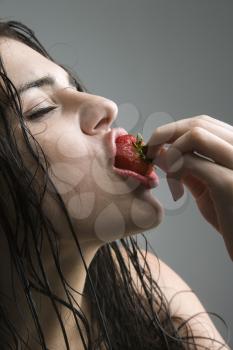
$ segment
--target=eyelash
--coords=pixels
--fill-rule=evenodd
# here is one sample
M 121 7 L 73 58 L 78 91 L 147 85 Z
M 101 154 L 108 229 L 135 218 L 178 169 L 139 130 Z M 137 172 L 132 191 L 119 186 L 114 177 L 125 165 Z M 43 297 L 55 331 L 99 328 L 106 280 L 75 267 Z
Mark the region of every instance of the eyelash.
M 27 119 L 31 119 L 30 120 L 38 118 L 44 115 L 57 108 L 58 107 L 52 106 L 47 106 L 49 107 L 39 109 L 32 113 L 27 116 Z

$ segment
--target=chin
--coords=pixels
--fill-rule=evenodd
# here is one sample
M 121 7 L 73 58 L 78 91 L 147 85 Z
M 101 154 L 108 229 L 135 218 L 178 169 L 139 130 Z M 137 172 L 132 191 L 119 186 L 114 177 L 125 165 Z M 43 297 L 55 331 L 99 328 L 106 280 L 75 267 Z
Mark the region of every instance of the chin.
M 164 210 L 160 202 L 155 197 L 150 189 L 146 189 L 144 185 L 140 185 L 129 194 L 121 196 L 121 198 L 117 197 L 114 202 L 112 197 L 108 202 L 108 204 L 103 206 L 103 209 L 100 205 L 97 212 L 93 218 L 93 234 L 101 243 L 108 243 L 131 235 L 140 233 L 144 231 L 152 229 L 158 226 L 162 222 L 164 215 Z
M 152 229 L 160 225 L 163 220 L 164 216 L 164 209 L 160 202 L 156 198 L 152 193 L 150 189 L 146 189 L 142 187 L 138 189 L 137 196 L 133 199 L 131 204 L 130 213 L 132 228 L 132 230 L 134 226 L 134 230 L 130 231 L 137 233 L 143 230 L 147 230 Z

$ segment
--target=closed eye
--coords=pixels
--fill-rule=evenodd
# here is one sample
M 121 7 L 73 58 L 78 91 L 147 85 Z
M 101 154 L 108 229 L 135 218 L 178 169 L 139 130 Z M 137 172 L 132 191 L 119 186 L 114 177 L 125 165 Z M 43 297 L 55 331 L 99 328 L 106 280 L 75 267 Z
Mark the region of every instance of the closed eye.
M 49 107 L 41 108 L 27 115 L 26 118 L 30 120 L 33 120 L 42 116 L 43 116 L 53 110 L 57 108 L 56 106 L 47 106 Z

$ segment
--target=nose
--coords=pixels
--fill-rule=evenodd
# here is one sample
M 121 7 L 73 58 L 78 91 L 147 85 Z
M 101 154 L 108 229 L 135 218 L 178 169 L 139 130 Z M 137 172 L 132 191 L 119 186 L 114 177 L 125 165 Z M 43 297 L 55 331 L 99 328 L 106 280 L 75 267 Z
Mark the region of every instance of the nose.
M 118 108 L 115 102 L 109 99 L 99 96 L 77 91 L 72 89 L 67 89 L 68 96 L 67 96 L 66 100 L 69 110 L 72 109 L 75 114 L 79 119 L 80 127 L 83 132 L 89 135 L 95 135 L 100 133 L 104 133 L 109 131 L 111 125 L 117 117 L 118 112 Z

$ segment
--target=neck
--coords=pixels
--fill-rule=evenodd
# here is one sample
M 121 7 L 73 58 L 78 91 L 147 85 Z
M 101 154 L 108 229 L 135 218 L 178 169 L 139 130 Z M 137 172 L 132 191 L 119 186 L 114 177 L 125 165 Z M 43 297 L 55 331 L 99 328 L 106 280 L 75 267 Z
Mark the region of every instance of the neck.
M 73 288 L 73 290 L 67 286 L 66 287 L 71 294 L 70 299 L 76 309 L 82 312 L 88 319 L 89 309 L 89 305 L 87 299 L 82 295 L 83 293 L 87 275 L 85 267 L 82 258 L 78 249 L 73 242 L 67 242 L 63 241 L 60 245 L 60 261 L 63 275 L 65 278 L 68 285 Z M 63 336 L 55 313 L 50 301 L 46 299 L 45 304 L 45 308 L 42 304 L 41 311 L 42 321 L 46 326 L 48 337 L 49 348 L 59 349 L 59 345 L 63 350 L 66 346 L 61 346 Z M 77 344 L 80 340 L 80 336 L 75 318 L 71 310 L 65 306 L 61 306 L 61 313 L 64 322 L 71 348 L 72 350 L 72 344 L 75 344 L 74 349 L 77 349 Z M 56 267 L 51 259 L 51 253 L 47 261 L 48 270 L 47 273 L 52 284 L 52 287 L 56 296 L 70 304 L 63 285 L 62 285 L 60 276 L 58 274 Z M 95 243 L 91 243 L 87 242 L 82 244 L 81 249 L 86 266 L 88 268 L 98 249 Z M 84 331 L 83 323 L 80 321 L 78 315 L 76 318 L 81 329 Z M 49 318 L 50 329 L 47 328 L 48 322 Z

